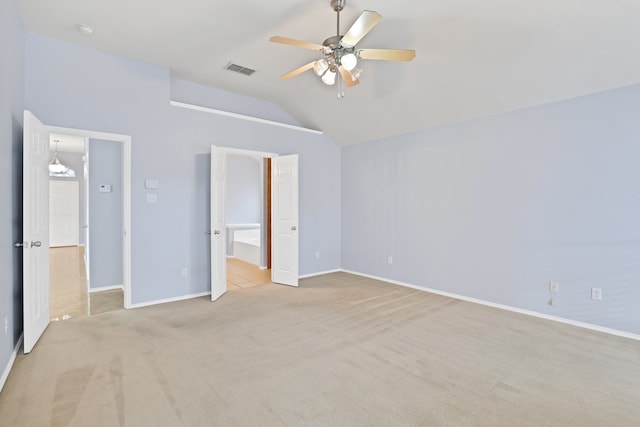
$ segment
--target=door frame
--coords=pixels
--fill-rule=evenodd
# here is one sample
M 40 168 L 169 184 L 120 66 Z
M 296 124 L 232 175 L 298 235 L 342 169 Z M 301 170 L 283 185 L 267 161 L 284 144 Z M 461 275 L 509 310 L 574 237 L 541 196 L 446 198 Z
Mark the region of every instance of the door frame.
M 230 154 L 235 155 L 247 156 L 260 159 L 260 168 L 261 172 L 260 175 L 261 195 L 262 199 L 261 204 L 262 205 L 266 196 L 265 187 L 267 184 L 264 174 L 264 164 L 263 160 L 267 158 L 272 158 L 279 157 L 278 153 L 267 152 L 234 148 L 214 145 L 212 147 L 216 147 L 220 152 L 226 156 Z M 261 228 L 266 226 L 267 217 L 263 214 L 267 206 L 261 206 Z M 261 237 L 261 243 L 267 244 L 267 239 Z M 224 206 L 222 207 L 226 207 L 226 196 L 223 200 Z M 228 172 L 228 168 L 225 172 L 225 177 Z M 226 254 L 224 254 L 225 260 L 226 263 Z M 261 251 L 261 260 L 262 258 L 262 249 Z M 272 242 L 270 246 L 274 246 Z M 266 266 L 266 259 L 265 264 Z
M 73 136 L 83 137 L 87 139 L 98 139 L 122 143 L 123 160 L 123 234 L 123 280 L 124 308 L 131 308 L 131 187 L 131 151 L 132 137 L 128 135 L 87 130 L 46 125 L 47 130 L 51 133 L 58 133 Z M 86 243 L 88 247 L 88 240 Z
M 221 153 L 228 155 L 230 154 L 235 155 L 246 156 L 262 160 L 269 158 L 279 157 L 279 154 L 275 153 L 240 149 L 217 146 Z M 265 179 L 265 173 L 263 161 L 260 161 L 260 172 L 261 202 L 261 227 L 266 227 L 267 225 L 268 218 L 264 215 L 266 207 L 262 205 L 265 200 L 266 192 L 265 190 L 268 183 Z M 261 244 L 267 244 L 267 239 L 261 237 Z M 260 265 L 261 268 L 266 267 L 267 263 L 265 259 L 264 266 Z M 228 168 L 224 173 L 228 175 Z M 262 251 L 261 249 L 261 265 L 262 263 Z M 226 207 L 226 197 L 224 201 Z

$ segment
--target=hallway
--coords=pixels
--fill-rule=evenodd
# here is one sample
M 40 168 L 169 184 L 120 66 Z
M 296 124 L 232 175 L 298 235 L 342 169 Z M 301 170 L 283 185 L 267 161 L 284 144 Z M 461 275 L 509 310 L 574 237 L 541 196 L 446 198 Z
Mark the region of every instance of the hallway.
M 50 313 L 51 321 L 67 320 L 73 318 L 84 317 L 110 311 L 118 310 L 123 308 L 123 289 L 118 289 L 92 293 L 87 293 L 87 277 L 84 256 L 84 246 L 69 246 L 50 248 Z

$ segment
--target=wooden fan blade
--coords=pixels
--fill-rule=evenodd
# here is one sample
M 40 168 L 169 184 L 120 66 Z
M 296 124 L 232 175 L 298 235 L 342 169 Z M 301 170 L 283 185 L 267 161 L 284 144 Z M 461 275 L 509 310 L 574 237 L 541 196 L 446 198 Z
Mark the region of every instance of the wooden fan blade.
M 284 44 L 291 45 L 317 51 L 322 50 L 324 46 L 317 44 L 306 42 L 301 41 L 289 38 L 278 36 L 274 36 L 269 39 L 269 41 Z
M 414 59 L 416 55 L 415 50 L 382 49 L 363 49 L 358 51 L 358 57 L 365 59 L 383 60 L 392 61 L 410 61 Z
M 339 70 L 341 75 L 344 82 L 347 87 L 351 87 L 355 86 L 360 83 L 358 79 L 356 79 L 354 81 L 353 77 L 350 72 L 343 67 L 344 66 L 339 66 Z
M 354 46 L 379 23 L 382 17 L 378 12 L 365 10 L 342 38 L 340 44 L 343 46 Z
M 289 79 L 294 77 L 308 70 L 313 68 L 315 61 L 311 62 L 291 71 L 281 76 L 281 79 Z

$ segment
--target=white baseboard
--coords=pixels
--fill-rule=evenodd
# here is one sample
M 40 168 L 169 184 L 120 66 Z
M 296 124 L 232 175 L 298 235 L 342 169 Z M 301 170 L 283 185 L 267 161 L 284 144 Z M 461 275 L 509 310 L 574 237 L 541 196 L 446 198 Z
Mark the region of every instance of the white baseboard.
M 123 290 L 125 286 L 121 285 L 115 285 L 113 286 L 109 286 L 97 288 L 91 288 L 89 289 L 89 293 L 101 292 L 113 290 L 117 290 L 118 289 Z
M 640 335 L 587 323 L 545 314 L 529 310 L 527 310 L 483 300 L 429 288 L 414 285 L 381 277 L 366 274 L 354 271 L 342 269 L 343 272 L 386 282 L 392 284 L 432 293 L 456 299 L 478 304 L 544 319 L 579 327 L 609 334 L 640 341 Z
M 150 306 L 167 303 L 180 301 L 211 295 L 210 291 L 206 292 L 192 294 L 176 297 L 140 303 L 132 304 L 126 308 L 131 309 L 145 307 Z
M 0 392 L 1 392 L 5 384 L 17 356 L 19 350 L 22 345 L 23 339 L 23 335 L 22 333 L 19 339 L 4 370 L 0 379 Z
M 335 270 L 330 270 L 326 271 L 313 273 L 299 276 L 299 280 L 300 279 L 308 278 L 313 277 L 328 274 L 338 272 L 342 272 L 346 270 L 338 269 L 333 269 Z M 352 273 L 355 274 L 357 273 Z

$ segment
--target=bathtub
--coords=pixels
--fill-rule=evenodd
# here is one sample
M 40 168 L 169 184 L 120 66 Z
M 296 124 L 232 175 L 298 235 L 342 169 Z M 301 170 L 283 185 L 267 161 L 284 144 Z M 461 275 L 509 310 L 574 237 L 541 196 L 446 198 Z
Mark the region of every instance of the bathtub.
M 260 245 L 261 241 L 261 235 L 260 230 L 258 227 L 257 229 L 239 230 L 234 231 L 233 246 L 233 256 L 236 258 L 255 265 L 260 265 L 261 257 L 261 249 Z

